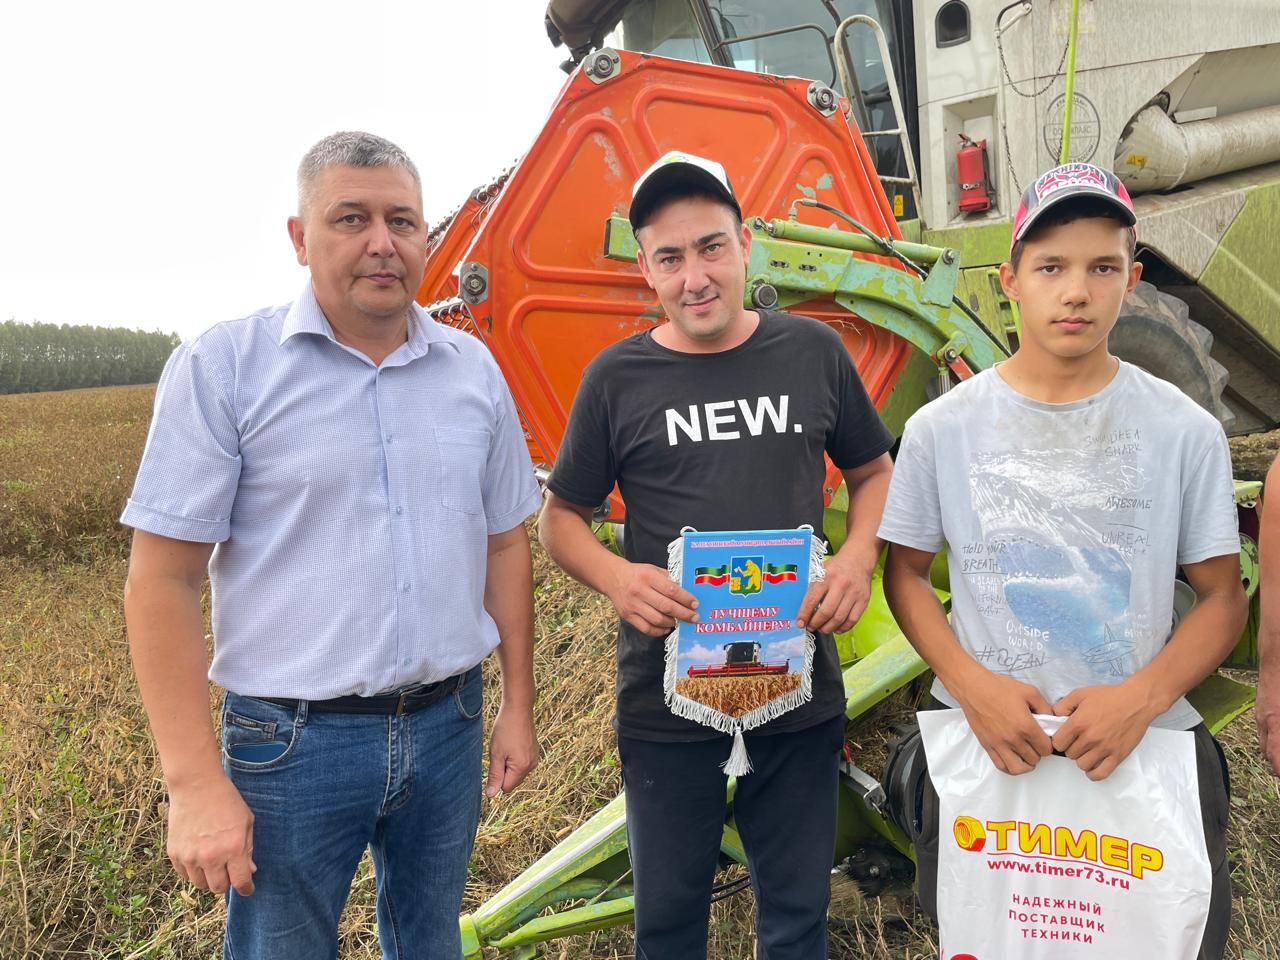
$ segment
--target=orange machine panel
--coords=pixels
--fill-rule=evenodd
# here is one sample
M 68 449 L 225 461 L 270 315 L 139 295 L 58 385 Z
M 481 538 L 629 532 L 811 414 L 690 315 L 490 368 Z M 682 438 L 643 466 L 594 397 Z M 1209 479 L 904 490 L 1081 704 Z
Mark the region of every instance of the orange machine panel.
M 427 243 L 427 266 L 417 296 L 418 302 L 427 305 L 435 304 L 434 319 L 484 340 L 469 311 L 457 298 L 458 290 L 456 267 L 472 243 L 489 207 L 501 191 L 509 175 L 509 170 L 495 181 L 472 191 L 463 205 L 431 230 Z M 521 417 L 529 453 L 535 464 L 548 459 L 534 439 L 528 426 Z
M 674 148 L 713 158 L 725 164 L 746 216 L 786 217 L 793 201 L 807 196 L 836 206 L 881 235 L 899 235 L 863 140 L 843 107 L 826 115 L 808 101 L 809 82 L 619 51 L 616 72 L 602 80 L 580 68 L 567 82 L 539 137 L 509 176 L 497 199 L 482 206 L 470 200 L 448 232 L 464 236 L 478 222 L 473 243 L 462 260 L 467 268 L 480 267 L 485 289 L 469 306 L 474 332 L 488 343 L 508 381 L 527 428 L 549 460 L 554 460 L 583 367 L 605 346 L 656 323 L 663 313 L 635 265 L 603 257 L 605 220 L 627 212 L 633 180 L 661 154 Z M 828 300 L 792 309 L 819 317 L 840 329 L 874 403 L 882 406 L 912 349 L 904 340 L 864 322 Z M 454 243 L 437 244 L 419 300 L 427 302 L 454 292 L 442 279 L 458 262 Z M 800 207 L 801 221 L 836 227 L 835 217 L 813 207 Z M 452 259 L 447 272 L 439 259 Z
M 427 243 L 427 267 L 417 295 L 418 302 L 425 304 L 456 297 L 458 293 L 456 267 L 472 244 L 489 208 L 505 186 L 510 174 L 509 169 L 493 182 L 477 188 L 470 193 L 462 206 L 431 230 Z

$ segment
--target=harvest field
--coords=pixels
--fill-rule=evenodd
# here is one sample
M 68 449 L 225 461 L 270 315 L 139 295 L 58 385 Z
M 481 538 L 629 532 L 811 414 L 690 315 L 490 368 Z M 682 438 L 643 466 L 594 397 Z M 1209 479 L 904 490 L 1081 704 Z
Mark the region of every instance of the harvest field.
M 731 717 L 739 717 L 798 687 L 801 679 L 798 672 L 778 675 L 759 675 L 747 677 L 682 677 L 676 680 L 675 687 L 677 693 L 712 707 L 718 712 Z
M 120 598 L 126 566 L 127 534 L 115 525 L 145 438 L 153 386 L 0 397 L 0 840 L 0 958 L 207 958 L 219 955 L 222 908 L 218 899 L 185 888 L 170 872 L 163 855 L 164 791 L 129 667 Z M 614 617 L 606 603 L 567 580 L 536 550 L 538 721 L 544 754 L 541 766 L 517 794 L 485 805 L 467 907 L 491 894 L 618 792 L 621 785 L 611 728 Z M 1251 714 L 1223 734 L 1233 774 L 1231 841 L 1236 897 L 1230 956 L 1239 960 L 1280 957 L 1280 782 L 1268 775 L 1257 754 Z M 933 927 L 896 900 L 862 902 L 843 882 L 834 889 L 831 957 L 909 960 L 934 956 Z M 711 927 L 712 960 L 744 960 L 752 955 L 750 893 L 716 904 Z M 373 880 L 367 861 L 360 869 L 343 922 L 343 959 L 378 957 L 373 925 Z M 632 955 L 626 930 L 557 942 L 545 955 L 560 960 L 622 960 Z M 883 714 L 850 728 L 855 756 L 883 756 Z

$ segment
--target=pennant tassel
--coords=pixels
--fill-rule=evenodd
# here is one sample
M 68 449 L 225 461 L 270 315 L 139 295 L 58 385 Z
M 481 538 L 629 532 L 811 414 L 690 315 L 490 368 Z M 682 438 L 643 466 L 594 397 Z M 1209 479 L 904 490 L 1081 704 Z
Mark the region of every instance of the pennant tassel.
M 733 745 L 729 757 L 721 767 L 725 774 L 732 777 L 744 776 L 750 773 L 753 768 L 746 747 L 741 726 L 739 725 L 733 732 Z

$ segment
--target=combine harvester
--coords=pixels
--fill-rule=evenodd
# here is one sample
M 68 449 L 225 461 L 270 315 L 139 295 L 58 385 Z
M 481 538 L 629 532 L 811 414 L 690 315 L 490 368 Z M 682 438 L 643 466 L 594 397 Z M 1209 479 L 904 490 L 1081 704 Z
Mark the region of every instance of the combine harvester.
M 737 641 L 724 644 L 725 657 L 723 663 L 713 664 L 696 664 L 689 667 L 687 673 L 688 677 L 744 677 L 762 675 L 777 675 L 789 673 L 789 665 L 788 661 L 762 662 L 760 658 L 761 644 L 754 641 Z
M 891 25 L 893 51 L 876 24 L 853 18 L 837 26 L 833 2 L 580 1 L 551 3 L 549 22 L 573 49 L 570 75 L 540 135 L 515 168 L 476 192 L 434 233 L 420 299 L 438 320 L 468 331 L 489 346 L 512 389 L 536 463 L 553 464 L 582 369 L 605 346 L 657 323 L 663 314 L 634 264 L 636 246 L 625 217 L 632 182 L 662 153 L 675 148 L 720 159 L 729 170 L 753 235 L 746 292 L 749 306 L 775 307 L 820 318 L 838 330 L 884 420 L 894 432 L 932 395 L 1002 359 L 1017 341 L 1017 312 L 993 292 L 992 267 L 1006 253 L 1016 185 L 1057 159 L 1039 148 L 1042 133 L 1072 159 L 1083 136 L 1102 163 L 1125 151 L 1150 104 L 1192 109 L 1182 128 L 1214 120 L 1201 105 L 1215 90 L 1243 119 L 1197 130 L 1201 142 L 1243 128 L 1264 130 L 1244 172 L 1223 172 L 1242 155 L 1233 147 L 1190 190 L 1139 199 L 1141 250 L 1150 274 L 1195 301 L 1215 305 L 1214 321 L 1235 346 L 1210 354 L 1209 335 L 1168 294 L 1151 288 L 1123 322 L 1139 333 L 1135 361 L 1174 380 L 1222 417 L 1271 427 L 1280 413 L 1270 402 L 1280 364 L 1280 274 L 1276 259 L 1246 241 L 1280 216 L 1280 126 L 1266 127 L 1280 110 L 1280 74 L 1263 39 L 1280 40 L 1280 14 L 1258 2 L 1228 4 L 1257 16 L 1226 16 L 1214 5 L 1184 4 L 1179 36 L 1223 48 L 1210 54 L 1159 53 L 1164 29 L 1122 4 L 1097 3 L 1058 31 L 1048 9 L 1015 3 L 1001 12 L 983 2 L 917 3 L 914 20 L 907 0 L 861 3 Z M 461 918 L 465 957 L 480 960 L 486 947 L 529 960 L 547 940 L 631 922 L 632 909 L 623 797 L 618 797 L 476 911 Z M 915 871 L 906 831 L 918 787 L 911 774 L 917 739 L 906 738 L 877 779 L 850 762 L 843 766 L 839 840 L 832 859 L 868 894 L 909 890 Z M 894 624 L 876 578 L 869 608 L 853 631 L 838 637 L 850 720 L 860 717 L 927 669 Z M 1081 78 L 1126 80 L 1090 94 L 1100 104 L 1133 100 L 1134 127 L 1108 116 L 1044 127 L 1041 99 L 1023 103 L 1008 87 L 1032 82 L 1050 108 L 1055 80 L 1038 78 L 1028 64 L 1052 62 L 1062 47 L 1070 105 L 1077 29 L 1103 53 L 1084 42 Z M 1191 699 L 1215 731 L 1252 705 L 1253 689 L 1216 674 L 1194 691 Z M 1003 145 L 982 184 L 956 180 L 951 148 L 958 135 Z M 1245 578 L 1251 597 L 1256 589 L 1256 484 L 1238 484 Z M 839 548 L 847 502 L 838 471 L 828 465 L 826 537 Z M 727 861 L 746 862 L 733 819 L 733 782 L 729 783 L 722 851 Z M 597 512 L 603 536 L 620 536 L 626 509 L 615 493 Z M 1256 667 L 1256 611 L 1229 664 Z M 904 118 L 892 63 L 905 77 L 919 116 Z M 852 54 L 846 31 L 858 23 L 873 41 Z M 931 95 L 946 74 L 963 79 L 945 102 Z M 1165 188 L 1164 180 L 1152 153 L 1138 173 Z M 703 63 L 604 46 L 615 27 L 614 41 Z M 1226 396 L 1220 354 L 1242 382 Z M 1123 42 L 1113 39 L 1110 19 L 1132 20 Z M 934 585 L 946 601 L 946 565 L 939 560 Z M 921 141 L 929 145 L 922 179 L 913 159 Z M 1161 356 L 1179 359 L 1169 372 L 1153 369 Z M 1026 27 L 1015 48 L 1013 18 Z

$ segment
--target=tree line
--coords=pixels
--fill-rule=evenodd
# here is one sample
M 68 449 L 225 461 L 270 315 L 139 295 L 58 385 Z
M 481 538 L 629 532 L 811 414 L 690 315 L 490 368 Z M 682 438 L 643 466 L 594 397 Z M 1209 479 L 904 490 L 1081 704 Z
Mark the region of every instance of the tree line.
M 84 325 L 29 324 L 8 320 L 0 324 L 0 394 L 51 391 L 80 388 L 157 382 L 169 354 L 180 342 L 178 335 Z

